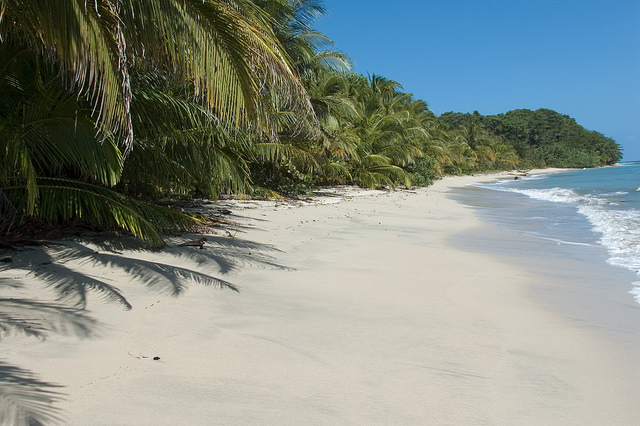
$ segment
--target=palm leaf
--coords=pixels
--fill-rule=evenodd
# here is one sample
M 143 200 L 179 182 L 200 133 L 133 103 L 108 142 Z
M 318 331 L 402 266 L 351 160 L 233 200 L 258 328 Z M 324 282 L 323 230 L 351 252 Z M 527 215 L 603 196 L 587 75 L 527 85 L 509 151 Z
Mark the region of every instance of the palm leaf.
M 134 200 L 122 194 L 107 188 L 83 182 L 66 179 L 50 178 L 38 178 L 39 196 L 35 214 L 42 219 L 54 222 L 64 221 L 74 219 L 84 219 L 109 229 L 124 229 L 143 241 L 147 245 L 154 247 L 165 245 L 161 232 L 175 232 L 187 229 L 197 223 L 198 219 L 183 212 Z M 24 186 L 20 185 L 3 187 L 4 193 L 18 205 L 24 204 Z
M 130 94 L 126 64 L 126 43 L 123 36 L 121 23 L 118 19 L 116 3 L 110 0 L 98 0 L 88 3 L 82 0 L 73 0 L 57 2 L 47 2 L 16 0 L 3 0 L 0 31 L 7 39 L 19 42 L 36 52 L 40 52 L 46 58 L 60 64 L 77 92 L 82 93 L 94 106 L 98 120 L 108 131 L 123 135 L 126 147 L 130 149 L 132 138 L 132 129 L 128 113 Z
M 251 117 L 258 128 L 269 129 L 269 107 L 260 104 L 266 92 L 275 92 L 290 100 L 290 104 L 302 112 L 311 111 L 304 89 L 294 74 L 282 47 L 273 33 L 268 17 L 260 8 L 248 0 L 163 0 L 148 2 L 129 0 L 97 0 L 90 2 L 83 0 L 49 1 L 3 0 L 0 15 L 0 34 L 3 38 L 20 44 L 63 68 L 61 74 L 72 92 L 81 94 L 90 101 L 100 128 L 122 137 L 125 155 L 129 153 L 133 142 L 133 128 L 130 112 L 132 93 L 130 67 L 143 61 L 155 67 L 165 66 L 194 84 L 195 96 L 204 101 L 224 123 L 247 123 Z
M 307 170 L 312 170 L 317 168 L 318 164 L 313 155 L 313 154 L 306 149 L 297 147 L 291 144 L 279 143 L 255 143 L 254 148 L 257 156 L 260 160 L 265 161 L 279 162 L 284 159 L 295 163 Z
M 162 193 L 193 196 L 195 192 L 205 191 L 205 196 L 215 198 L 220 192 L 227 191 L 242 193 L 248 190 L 249 174 L 244 153 L 248 151 L 249 139 L 244 132 L 231 132 L 221 125 L 218 119 L 201 106 L 186 98 L 183 90 L 184 84 L 165 79 L 161 76 L 145 74 L 138 77 L 149 81 L 153 85 L 135 88 L 132 111 L 136 128 L 136 150 L 130 156 L 123 172 L 123 181 L 120 187 L 134 195 L 158 196 Z
M 249 0 L 201 0 L 142 2 L 127 0 L 120 15 L 128 29 L 135 30 L 136 37 L 130 48 L 140 56 L 145 56 L 153 62 L 168 63 L 193 82 L 196 96 L 205 100 L 222 122 L 242 122 L 252 116 L 260 128 L 269 128 L 267 105 L 258 104 L 263 97 L 262 91 L 267 88 L 289 98 L 302 111 L 310 111 L 304 90 L 290 68 L 282 48 L 273 34 L 268 18 L 262 10 Z M 148 47 L 163 46 L 162 50 Z

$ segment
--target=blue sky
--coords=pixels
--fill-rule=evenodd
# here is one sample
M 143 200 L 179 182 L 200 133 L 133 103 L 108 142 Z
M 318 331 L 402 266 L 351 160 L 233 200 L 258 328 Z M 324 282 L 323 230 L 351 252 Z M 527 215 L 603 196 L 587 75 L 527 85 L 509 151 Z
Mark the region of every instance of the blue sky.
M 368 0 L 324 0 L 328 15 L 317 22 L 316 28 L 336 42 L 336 48 L 348 54 L 355 63 L 355 71 L 362 74 L 376 74 L 402 83 L 405 91 L 427 102 L 434 113 L 478 111 L 485 116 L 520 108 L 534 109 L 549 108 L 571 116 L 587 129 L 601 132 L 623 146 L 625 160 L 640 160 L 640 0 L 529 1 L 511 0 L 400 0 L 394 1 Z

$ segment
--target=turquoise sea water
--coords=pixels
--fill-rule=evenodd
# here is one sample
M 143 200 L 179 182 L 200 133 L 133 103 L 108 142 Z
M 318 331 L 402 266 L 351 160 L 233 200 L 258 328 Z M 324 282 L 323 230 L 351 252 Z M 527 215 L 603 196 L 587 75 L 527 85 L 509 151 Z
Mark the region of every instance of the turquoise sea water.
M 640 162 L 629 162 L 606 168 L 561 171 L 554 173 L 507 179 L 492 183 L 475 185 L 472 197 L 465 197 L 477 210 L 481 217 L 489 221 L 514 230 L 528 238 L 552 241 L 577 253 L 589 248 L 603 251 L 608 262 L 613 265 L 631 270 L 640 275 L 640 168 Z M 630 291 L 640 303 L 640 276 L 636 282 L 629 282 Z

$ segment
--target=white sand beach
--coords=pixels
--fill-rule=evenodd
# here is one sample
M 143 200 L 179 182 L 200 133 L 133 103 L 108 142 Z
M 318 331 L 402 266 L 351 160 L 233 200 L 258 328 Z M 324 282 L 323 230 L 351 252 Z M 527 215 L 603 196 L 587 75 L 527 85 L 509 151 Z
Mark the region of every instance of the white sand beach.
M 53 420 L 72 425 L 622 425 L 640 424 L 640 383 L 602 336 L 552 310 L 530 294 L 541 283 L 538 275 L 489 254 L 463 250 L 450 244 L 450 236 L 486 227 L 471 210 L 447 197 L 451 188 L 492 178 L 487 176 L 447 177 L 429 188 L 389 192 L 348 189 L 326 191 L 299 205 L 271 202 L 224 202 L 232 212 L 233 225 L 208 238 L 205 248 L 178 246 L 195 235 L 172 239 L 168 248 L 156 252 L 136 250 L 90 242 L 21 250 L 0 271 L 2 297 L 44 302 L 56 299 L 51 286 L 72 278 L 85 282 L 95 280 L 115 286 L 132 306 L 129 311 L 88 291 L 86 316 L 81 325 L 68 325 L 63 314 L 42 313 L 47 339 L 10 334 L 1 341 L 0 363 L 32 373 L 37 378 L 21 384 L 40 402 L 48 403 L 38 390 L 50 389 L 57 408 Z M 212 278 L 223 280 L 238 289 L 214 288 Z M 0 368 L 6 378 L 13 370 Z

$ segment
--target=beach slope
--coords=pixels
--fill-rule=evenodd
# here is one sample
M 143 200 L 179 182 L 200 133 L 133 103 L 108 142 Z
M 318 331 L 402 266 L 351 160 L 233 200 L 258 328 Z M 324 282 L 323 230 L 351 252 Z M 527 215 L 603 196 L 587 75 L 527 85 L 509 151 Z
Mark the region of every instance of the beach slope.
M 447 197 L 450 190 L 488 177 L 451 177 L 425 189 L 391 192 L 339 189 L 327 190 L 298 205 L 269 202 L 228 202 L 235 225 L 208 240 L 203 249 L 181 245 L 178 238 L 166 250 L 151 252 L 86 244 L 74 248 L 86 255 L 62 258 L 62 249 L 38 249 L 18 254 L 16 262 L 47 252 L 74 274 L 114 285 L 132 306 L 130 311 L 115 303 L 107 303 L 95 292 L 87 292 L 87 332 L 50 333 L 45 340 L 11 335 L 3 341 L 2 362 L 36 373 L 40 381 L 50 385 L 61 422 L 75 425 L 208 424 L 312 425 L 524 424 L 565 425 L 638 424 L 640 417 L 636 396 L 638 390 L 603 339 L 530 296 L 541 277 L 493 255 L 464 250 L 451 244 L 452 236 L 472 230 L 480 236 L 485 226 L 471 210 Z M 30 267 L 2 269 L 0 279 L 14 281 L 24 299 L 44 296 L 25 293 L 36 287 L 33 260 Z

